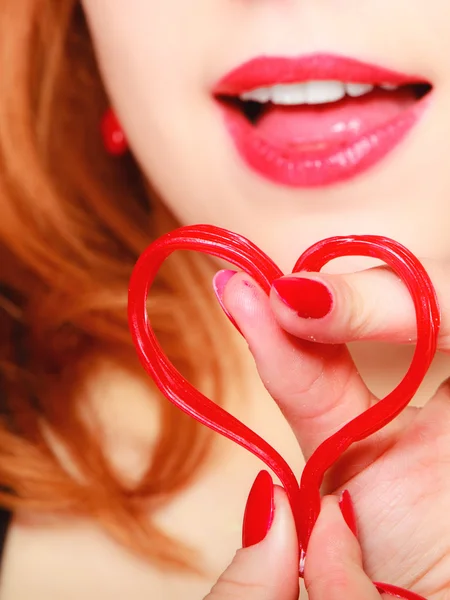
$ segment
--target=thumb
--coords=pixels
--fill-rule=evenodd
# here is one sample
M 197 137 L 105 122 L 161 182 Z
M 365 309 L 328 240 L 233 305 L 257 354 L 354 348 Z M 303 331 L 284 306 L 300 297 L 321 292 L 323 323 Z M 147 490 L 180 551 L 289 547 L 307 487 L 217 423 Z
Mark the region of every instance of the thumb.
M 309 543 L 305 567 L 305 582 L 310 600 L 380 600 L 381 596 L 363 569 L 361 550 L 357 539 L 346 524 L 339 508 L 337 497 L 329 496 L 323 499 L 320 515 L 315 526 Z
M 272 484 L 267 492 L 272 495 L 274 510 L 272 523 L 264 539 L 258 543 L 240 550 L 236 554 L 231 564 L 221 576 L 205 600 L 273 600 L 297 600 L 299 595 L 298 556 L 298 545 L 293 517 L 287 497 L 283 489 Z M 253 489 L 257 488 L 258 477 Z M 253 498 L 251 493 L 248 506 Z M 261 497 L 261 503 L 266 502 Z

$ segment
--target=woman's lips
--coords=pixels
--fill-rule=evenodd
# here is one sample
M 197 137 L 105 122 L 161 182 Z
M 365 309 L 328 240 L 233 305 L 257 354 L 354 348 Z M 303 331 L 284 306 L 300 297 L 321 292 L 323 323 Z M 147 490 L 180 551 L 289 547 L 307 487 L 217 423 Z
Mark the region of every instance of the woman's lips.
M 394 149 L 417 122 L 427 105 L 426 99 L 416 100 L 412 87 L 402 87 L 394 91 L 376 90 L 359 98 L 346 97 L 338 102 L 315 105 L 280 106 L 270 102 L 262 106 L 259 118 L 252 124 L 237 103 L 222 100 L 239 96 L 254 89 L 284 84 L 330 80 L 351 83 L 367 83 L 394 87 L 423 82 L 423 78 L 411 76 L 346 58 L 321 54 L 295 59 L 261 57 L 246 63 L 223 78 L 214 89 L 214 94 L 221 102 L 227 128 L 240 155 L 250 168 L 276 183 L 296 187 L 309 187 L 330 185 L 353 177 L 375 165 Z

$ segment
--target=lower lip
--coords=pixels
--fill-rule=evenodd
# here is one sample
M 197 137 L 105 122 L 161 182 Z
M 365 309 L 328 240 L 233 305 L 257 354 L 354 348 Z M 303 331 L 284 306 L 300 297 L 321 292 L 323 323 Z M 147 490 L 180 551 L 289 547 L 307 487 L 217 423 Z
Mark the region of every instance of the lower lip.
M 242 159 L 253 171 L 279 185 L 301 188 L 323 187 L 354 178 L 379 163 L 401 142 L 422 116 L 429 102 L 430 92 L 428 95 L 400 113 L 398 116 L 373 130 L 366 132 L 360 136 L 349 136 L 349 140 L 341 144 L 338 150 L 332 142 L 327 146 L 326 139 L 320 150 L 310 151 L 302 151 L 277 147 L 261 135 L 256 127 L 251 124 L 239 109 L 224 103 L 220 103 L 225 119 L 226 126 Z

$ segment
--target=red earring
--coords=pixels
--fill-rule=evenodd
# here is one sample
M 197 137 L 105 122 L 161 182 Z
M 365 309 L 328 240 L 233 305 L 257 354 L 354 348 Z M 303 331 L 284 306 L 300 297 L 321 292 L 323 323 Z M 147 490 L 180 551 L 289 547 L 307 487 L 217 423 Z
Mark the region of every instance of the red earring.
M 103 116 L 101 124 L 101 129 L 104 145 L 108 153 L 115 156 L 120 156 L 126 153 L 128 149 L 128 144 L 123 130 L 113 110 L 110 107 Z

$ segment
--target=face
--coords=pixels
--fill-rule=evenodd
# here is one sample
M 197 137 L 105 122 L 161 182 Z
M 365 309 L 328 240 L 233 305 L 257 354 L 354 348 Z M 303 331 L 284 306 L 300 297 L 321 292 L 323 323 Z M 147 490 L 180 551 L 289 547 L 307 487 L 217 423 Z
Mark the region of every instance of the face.
M 419 256 L 450 258 L 450 58 L 450 3 L 446 0 L 196 0 L 83 0 L 106 86 L 136 158 L 155 189 L 183 224 L 212 223 L 240 233 L 252 239 L 287 271 L 306 246 L 327 236 L 370 233 L 385 235 L 404 243 Z

